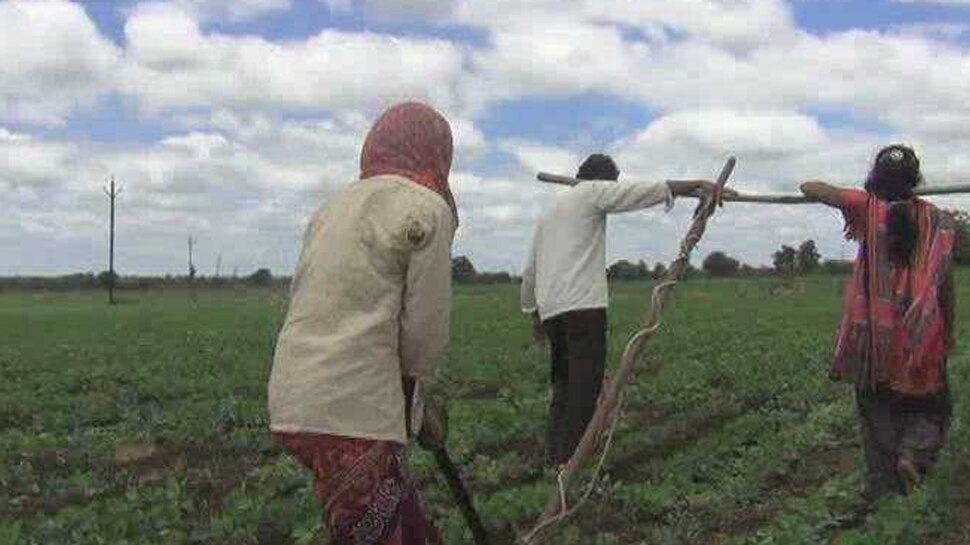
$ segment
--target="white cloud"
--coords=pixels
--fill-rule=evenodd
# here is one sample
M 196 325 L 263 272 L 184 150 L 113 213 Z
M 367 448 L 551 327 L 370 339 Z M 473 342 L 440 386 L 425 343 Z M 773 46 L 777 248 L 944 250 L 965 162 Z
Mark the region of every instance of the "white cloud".
M 59 186 L 74 170 L 73 158 L 76 153 L 76 145 L 69 143 L 54 143 L 36 139 L 28 135 L 0 128 L 0 182 L 9 188 L 18 189 L 32 193 L 39 189 Z
M 970 168 L 970 104 L 964 99 L 970 75 L 970 49 L 953 38 L 965 28 L 953 23 L 814 34 L 796 28 L 789 4 L 780 0 L 702 0 L 629 2 L 618 0 L 419 0 L 415 2 L 328 0 L 334 10 L 361 4 L 366 16 L 408 19 L 411 24 L 471 27 L 488 35 L 484 42 L 327 30 L 305 38 L 283 40 L 208 31 L 211 21 L 249 21 L 290 8 L 291 0 L 175 0 L 136 5 L 127 16 L 123 49 L 101 35 L 78 5 L 51 0 L 0 2 L 0 52 L 9 60 L 0 66 L 0 121 L 59 123 L 111 92 L 134 101 L 146 123 L 157 123 L 166 133 L 157 142 L 101 144 L 80 138 L 45 138 L 24 129 L 0 129 L 0 251 L 12 256 L 17 270 L 48 270 L 43 247 L 65 256 L 56 270 L 73 269 L 103 247 L 104 179 L 113 172 L 126 187 L 121 206 L 120 264 L 124 272 L 180 272 L 188 232 L 200 239 L 200 269 L 222 251 L 225 271 L 235 262 L 245 272 L 262 265 L 288 272 L 295 258 L 303 223 L 315 206 L 356 178 L 359 146 L 376 113 L 393 100 L 426 99 L 451 119 L 457 149 L 452 181 L 463 218 L 455 252 L 469 254 L 480 268 L 518 269 L 537 215 L 561 188 L 534 181 L 539 169 L 572 174 L 589 149 L 511 138 L 490 142 L 479 128 L 489 106 L 505 100 L 593 93 L 632 101 L 657 114 L 646 126 L 607 145 L 627 178 L 712 177 L 728 153 L 740 157 L 734 185 L 750 191 L 793 191 L 798 181 L 814 177 L 850 185 L 863 176 L 875 149 L 894 140 L 915 144 L 932 183 L 958 181 Z M 826 257 L 842 253 L 838 216 L 818 207 L 747 206 L 727 207 L 713 223 L 700 252 L 723 249 L 749 262 L 763 263 L 778 245 L 815 237 Z M 671 259 L 692 207 L 682 202 L 672 215 L 654 211 L 624 215 L 611 222 L 611 258 Z M 487 176 L 476 159 L 512 156 L 512 165 L 488 165 Z M 842 117 L 835 124 L 818 110 Z M 853 128 L 857 119 L 870 129 Z
M 653 122 L 634 138 L 636 147 L 685 147 L 716 154 L 728 151 L 751 157 L 773 157 L 787 155 L 797 152 L 814 152 L 828 143 L 823 131 L 815 119 L 802 114 L 779 111 L 742 111 L 723 109 L 710 109 L 678 112 L 661 117 Z
M 179 272 L 186 236 L 191 233 L 207 251 L 198 261 L 206 267 L 222 251 L 226 263 L 235 262 L 246 272 L 264 264 L 281 273 L 292 268 L 306 219 L 326 198 L 356 178 L 359 136 L 346 136 L 347 126 L 332 120 L 283 121 L 265 118 L 258 129 L 244 132 L 197 131 L 169 137 L 153 144 L 135 145 L 56 141 L 27 136 L 4 129 L 0 133 L 0 184 L 10 189 L 0 194 L 0 210 L 22 232 L 35 235 L 57 233 L 76 247 L 100 248 L 103 239 L 105 198 L 100 189 L 110 174 L 125 188 L 119 200 L 119 269 L 128 273 Z M 20 271 L 75 270 L 83 264 L 35 251 L 37 247 L 51 247 L 55 240 L 25 246 L 22 240 L 0 240 L 0 249 Z
M 646 53 L 645 46 L 626 43 L 617 28 L 572 21 L 561 21 L 554 18 L 543 22 L 539 29 L 497 30 L 491 35 L 494 47 L 476 52 L 474 58 L 477 73 L 469 90 L 470 102 L 477 105 L 527 94 L 553 94 L 564 95 L 594 91 L 600 91 L 624 95 L 624 89 L 629 89 L 640 57 Z
M 111 174 L 124 188 L 118 204 L 118 267 L 123 273 L 180 273 L 188 234 L 199 239 L 199 269 L 210 275 L 218 253 L 223 254 L 224 274 L 233 262 L 247 273 L 259 266 L 267 266 L 279 273 L 289 273 L 294 265 L 306 220 L 318 206 L 357 178 L 360 146 L 367 128 L 354 115 L 341 119 L 329 118 L 286 120 L 259 113 L 242 115 L 219 111 L 207 118 L 197 117 L 191 120 L 196 129 L 163 138 L 157 142 L 136 145 L 50 140 L 0 128 L 0 211 L 16 232 L 42 238 L 35 244 L 24 244 L 24 239 L 0 237 L 0 251 L 9 257 L 10 268 L 21 273 L 101 268 L 98 258 L 106 230 L 103 185 Z M 468 121 L 459 121 L 455 135 L 460 151 L 482 145 L 480 132 Z M 495 204 L 466 186 L 463 205 L 472 215 Z M 83 260 L 67 253 L 54 258 L 38 249 L 61 244 L 88 249 Z
M 586 11 L 591 17 L 619 24 L 636 26 L 655 35 L 658 29 L 668 28 L 676 32 L 685 33 L 692 39 L 713 44 L 732 50 L 744 51 L 758 45 L 782 42 L 793 33 L 794 25 L 789 7 L 783 0 L 736 0 L 727 2 L 718 0 L 683 0 L 676 2 L 653 0 L 630 2 L 622 0 L 585 0 Z
M 540 171 L 553 172 L 573 172 L 578 166 L 581 159 L 579 155 L 569 150 L 539 143 L 522 140 L 505 140 L 498 145 L 500 149 L 515 156 L 527 173 L 535 173 Z
M 264 109 L 355 110 L 373 111 L 391 102 L 406 99 L 424 99 L 445 110 L 455 104 L 454 85 L 462 70 L 462 56 L 457 47 L 443 40 L 399 38 L 384 35 L 326 30 L 304 41 L 272 42 L 256 37 L 242 37 L 203 33 L 188 14 L 170 5 L 155 4 L 136 10 L 125 25 L 129 66 L 126 89 L 138 97 L 143 107 L 152 110 L 206 107 L 246 110 Z
M 920 118 L 932 117 L 934 127 L 958 124 L 970 108 L 964 98 L 966 82 L 970 80 L 970 53 L 965 45 L 937 40 L 938 32 L 884 32 L 856 30 L 817 36 L 796 29 L 785 2 L 718 2 L 694 1 L 683 3 L 572 2 L 560 4 L 535 0 L 516 10 L 502 3 L 460 3 L 455 19 L 485 26 L 491 30 L 491 47 L 472 52 L 473 70 L 463 88 L 467 103 L 477 106 L 524 95 L 568 95 L 593 91 L 632 100 L 668 111 L 703 108 L 800 109 L 817 106 L 833 107 L 895 125 L 921 123 Z M 632 27 L 644 30 L 646 40 L 631 38 L 623 29 Z M 946 31 L 952 33 L 957 27 L 949 25 Z
M 47 124 L 60 124 L 77 108 L 90 106 L 102 95 L 114 89 L 120 53 L 117 47 L 101 35 L 80 6 L 65 1 L 51 0 L 13 1 L 0 3 L 0 78 L 0 120 L 29 122 Z

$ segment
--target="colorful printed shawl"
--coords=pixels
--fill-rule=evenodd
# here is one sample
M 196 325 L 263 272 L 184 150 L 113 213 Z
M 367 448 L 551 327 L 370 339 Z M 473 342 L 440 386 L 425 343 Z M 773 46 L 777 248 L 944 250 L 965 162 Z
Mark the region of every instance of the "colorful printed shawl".
M 383 174 L 399 175 L 435 191 L 442 196 L 452 210 L 457 223 L 457 209 L 448 181 L 453 151 L 452 135 L 449 123 L 443 116 L 429 106 L 415 102 L 408 102 L 391 107 L 377 120 L 365 139 L 361 155 L 361 180 Z
M 945 379 L 945 359 L 950 348 L 946 322 L 940 303 L 940 293 L 949 273 L 955 238 L 951 219 L 933 205 L 917 198 L 912 199 L 919 235 L 910 266 L 895 265 L 890 258 L 886 229 L 890 204 L 862 191 L 846 190 L 843 194 L 847 238 L 859 241 L 860 246 L 852 277 L 847 286 L 842 320 L 836 337 L 833 373 L 834 378 L 851 381 L 860 389 L 874 389 L 879 385 L 906 395 L 925 395 L 942 389 Z
M 315 478 L 314 491 L 326 511 L 326 522 L 331 535 L 337 545 L 442 545 L 440 534 L 426 514 L 417 491 L 404 470 L 403 462 L 404 446 L 393 442 L 358 439 L 311 433 L 273 433 L 274 439 L 283 445 L 294 458 L 313 472 Z

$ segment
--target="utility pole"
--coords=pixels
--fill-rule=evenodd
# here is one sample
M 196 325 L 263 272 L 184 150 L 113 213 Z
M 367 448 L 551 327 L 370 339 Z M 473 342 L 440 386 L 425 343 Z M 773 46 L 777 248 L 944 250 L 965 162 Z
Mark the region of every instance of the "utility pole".
M 188 274 L 190 283 L 194 279 L 196 272 L 193 262 L 193 246 L 194 240 L 190 235 L 188 238 L 188 260 L 189 272 Z
M 215 274 L 215 278 L 219 278 L 220 274 L 221 264 L 221 254 L 217 254 L 217 260 Z
M 195 299 L 195 289 L 194 278 L 196 274 L 196 269 L 193 262 L 193 243 L 195 242 L 191 234 L 188 238 L 188 266 L 189 266 L 188 283 L 190 297 L 194 303 Z
M 109 268 L 108 285 L 109 305 L 116 304 L 113 295 L 115 284 L 114 257 L 114 242 L 115 220 L 115 202 L 116 198 L 121 192 L 121 188 L 116 186 L 113 174 L 110 179 L 110 185 L 104 187 L 104 192 L 109 199 L 110 207 L 109 247 Z

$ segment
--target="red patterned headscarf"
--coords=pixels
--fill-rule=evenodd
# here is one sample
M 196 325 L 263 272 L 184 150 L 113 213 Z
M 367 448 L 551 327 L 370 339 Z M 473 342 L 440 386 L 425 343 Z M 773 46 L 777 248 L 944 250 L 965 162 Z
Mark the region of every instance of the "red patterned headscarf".
M 430 106 L 416 102 L 407 102 L 392 107 L 383 113 L 373 126 L 365 139 L 361 155 L 361 179 L 390 174 L 402 176 L 418 184 L 433 190 L 442 196 L 451 209 L 457 223 L 457 209 L 448 181 L 453 151 L 452 133 L 448 121 Z

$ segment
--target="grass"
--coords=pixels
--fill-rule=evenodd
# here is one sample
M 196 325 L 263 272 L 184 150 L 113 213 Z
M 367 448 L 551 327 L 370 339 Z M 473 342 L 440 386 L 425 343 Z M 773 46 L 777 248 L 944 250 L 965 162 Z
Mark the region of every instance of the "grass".
M 308 474 L 266 439 L 265 389 L 273 339 L 286 305 L 283 293 L 265 290 L 124 293 L 122 304 L 108 308 L 101 294 L 0 293 L 0 457 L 0 543 L 325 543 L 319 507 L 312 496 Z M 840 306 L 842 278 L 810 277 L 791 290 L 779 291 L 777 279 L 693 280 L 679 286 L 648 353 L 660 369 L 640 372 L 628 390 L 627 404 L 602 481 L 584 509 L 555 534 L 552 543 L 815 544 L 960 544 L 970 542 L 970 402 L 970 368 L 963 348 L 950 362 L 956 409 L 950 444 L 932 477 L 916 495 L 868 505 L 859 499 L 861 455 L 850 387 L 827 380 L 827 357 Z M 449 449 L 463 469 L 487 524 L 497 527 L 511 521 L 524 529 L 540 509 L 554 481 L 541 465 L 549 365 L 544 351 L 531 345 L 528 320 L 518 312 L 516 286 L 459 286 L 457 290 L 443 387 L 451 395 Z M 409 464 L 449 545 L 472 542 L 429 455 L 414 448 Z M 649 284 L 623 283 L 614 286 L 610 316 L 610 353 L 613 364 L 645 308 Z M 968 275 L 959 275 L 960 301 L 969 301 Z M 960 308 L 962 339 L 967 339 L 969 307 Z

